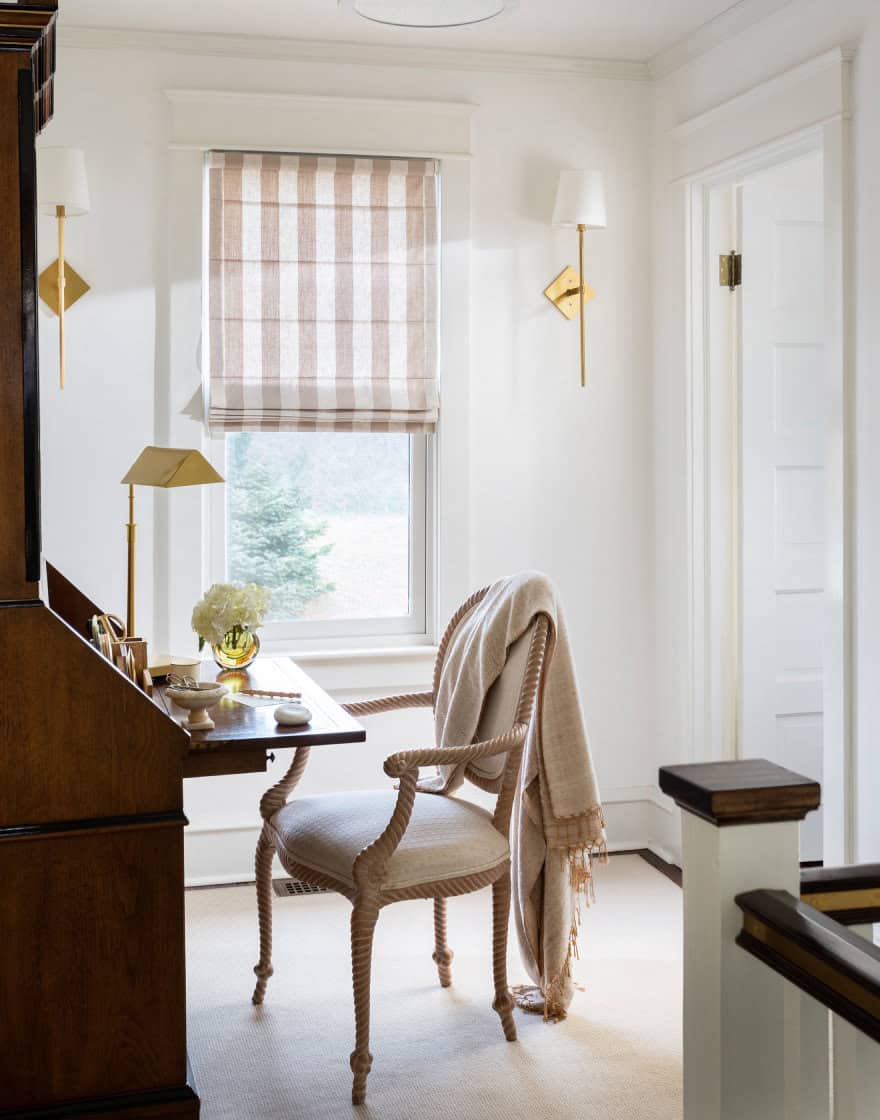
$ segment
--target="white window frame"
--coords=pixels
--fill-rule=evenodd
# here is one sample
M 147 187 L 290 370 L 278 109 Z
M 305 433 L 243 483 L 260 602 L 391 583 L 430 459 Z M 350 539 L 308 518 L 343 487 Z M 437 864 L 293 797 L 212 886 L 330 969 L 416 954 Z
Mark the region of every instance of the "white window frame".
M 434 608 L 434 559 L 436 552 L 435 513 L 435 436 L 427 434 L 410 434 L 409 613 L 392 617 L 268 622 L 260 630 L 262 648 L 270 654 L 297 648 L 324 649 L 380 646 L 384 644 L 405 645 L 424 645 L 432 639 Z M 225 487 L 210 487 L 208 491 L 208 572 L 211 583 L 227 581 L 227 495 Z M 209 439 L 208 453 L 211 461 L 225 477 L 226 436 L 220 435 Z
M 396 645 L 424 645 L 434 640 L 436 528 L 436 438 L 430 434 L 410 434 L 409 574 L 409 613 L 397 617 L 270 622 L 261 627 L 261 648 L 271 654 L 298 648 L 324 649 Z M 207 574 L 211 583 L 227 582 L 227 508 L 225 487 L 212 487 L 207 505 Z M 203 337 L 208 337 L 209 277 L 208 260 L 208 164 L 204 160 L 202 185 L 202 315 Z M 223 434 L 204 438 L 205 454 L 222 475 L 226 475 L 226 440 Z M 440 240 L 439 246 L 441 274 L 443 266 L 442 179 L 439 185 Z

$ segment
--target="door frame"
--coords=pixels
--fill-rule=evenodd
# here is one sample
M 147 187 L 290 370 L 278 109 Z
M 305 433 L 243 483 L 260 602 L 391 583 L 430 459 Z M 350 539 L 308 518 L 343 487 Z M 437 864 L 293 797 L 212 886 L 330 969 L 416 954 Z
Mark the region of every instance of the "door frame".
M 856 828 L 854 681 L 853 674 L 854 510 L 853 422 L 850 360 L 852 351 L 850 273 L 852 258 L 850 227 L 851 165 L 848 120 L 837 118 L 753 150 L 686 178 L 687 202 L 688 460 L 690 703 L 689 715 L 691 756 L 695 761 L 734 758 L 736 749 L 741 618 L 737 578 L 731 583 L 730 568 L 738 549 L 738 516 L 724 516 L 739 509 L 737 440 L 720 440 L 724 409 L 731 406 L 717 386 L 717 366 L 713 367 L 709 313 L 713 286 L 718 286 L 717 247 L 710 226 L 712 194 L 746 177 L 815 152 L 822 154 L 824 183 L 826 311 L 825 342 L 827 400 L 830 430 L 841 435 L 826 446 L 826 517 L 827 549 L 823 694 L 823 749 L 824 857 L 827 864 L 854 860 Z M 729 525 L 729 539 L 718 544 L 718 523 Z M 739 355 L 734 353 L 738 399 Z M 746 260 L 743 281 L 749 280 Z

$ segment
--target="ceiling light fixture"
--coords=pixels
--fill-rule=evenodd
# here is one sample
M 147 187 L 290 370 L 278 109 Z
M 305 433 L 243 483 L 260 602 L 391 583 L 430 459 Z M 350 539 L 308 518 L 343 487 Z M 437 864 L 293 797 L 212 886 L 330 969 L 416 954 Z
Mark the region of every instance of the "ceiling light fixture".
M 418 28 L 445 28 L 470 25 L 488 21 L 510 12 L 518 6 L 518 0 L 338 0 L 340 8 L 350 10 L 370 21 L 391 26 Z

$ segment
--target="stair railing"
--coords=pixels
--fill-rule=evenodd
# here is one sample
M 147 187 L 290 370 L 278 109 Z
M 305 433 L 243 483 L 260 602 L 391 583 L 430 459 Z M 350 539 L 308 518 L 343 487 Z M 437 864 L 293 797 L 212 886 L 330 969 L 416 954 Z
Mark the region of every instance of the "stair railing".
M 880 1109 L 880 953 L 871 940 L 871 921 L 880 920 L 880 865 L 800 871 L 798 823 L 821 803 L 819 783 L 762 760 L 665 767 L 660 772 L 660 787 L 682 807 L 684 939 L 684 1119 L 697 1120 L 878 1120 Z

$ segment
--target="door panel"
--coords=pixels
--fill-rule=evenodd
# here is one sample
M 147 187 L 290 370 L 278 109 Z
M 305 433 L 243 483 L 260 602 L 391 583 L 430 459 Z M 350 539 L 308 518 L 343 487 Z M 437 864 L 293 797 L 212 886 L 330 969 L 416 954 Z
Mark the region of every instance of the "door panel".
M 743 256 L 741 410 L 741 591 L 742 613 L 740 733 L 739 742 L 741 757 L 764 756 L 819 780 L 823 777 L 823 620 L 826 537 L 824 524 L 826 409 L 824 394 L 823 193 L 821 157 L 816 153 L 745 181 L 740 194 Z M 819 859 L 822 853 L 822 812 L 809 816 L 802 828 L 802 859 Z

